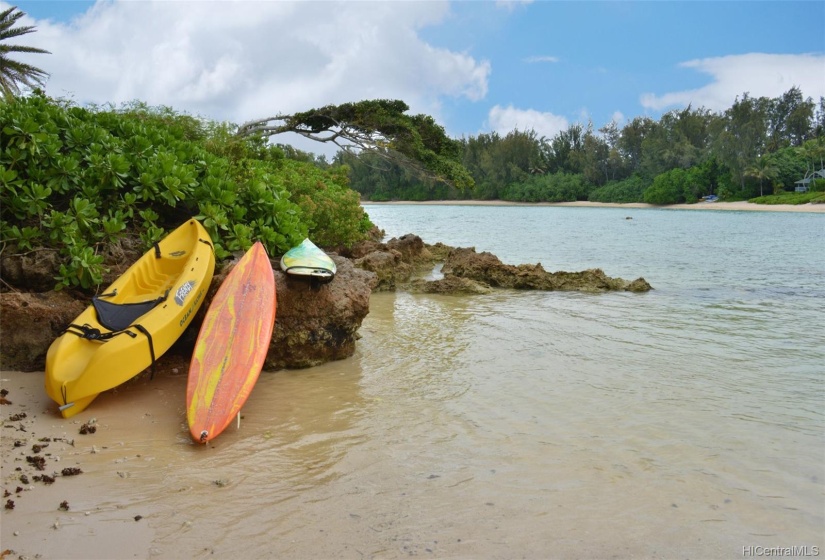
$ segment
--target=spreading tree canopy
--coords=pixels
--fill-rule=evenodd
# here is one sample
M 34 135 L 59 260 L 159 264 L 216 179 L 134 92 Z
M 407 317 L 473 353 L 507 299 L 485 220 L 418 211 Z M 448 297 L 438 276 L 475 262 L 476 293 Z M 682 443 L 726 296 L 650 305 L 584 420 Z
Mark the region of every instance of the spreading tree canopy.
M 275 116 L 248 122 L 239 127 L 237 134 L 243 137 L 254 136 L 267 137 L 287 132 L 293 132 L 318 142 L 331 142 L 347 152 L 367 151 L 412 168 L 427 176 L 453 184 L 460 189 L 473 187 L 475 181 L 461 163 L 461 146 L 459 142 L 448 137 L 443 128 L 427 115 L 407 115 L 408 105 L 401 100 L 368 100 L 327 106 L 289 115 L 280 114 Z

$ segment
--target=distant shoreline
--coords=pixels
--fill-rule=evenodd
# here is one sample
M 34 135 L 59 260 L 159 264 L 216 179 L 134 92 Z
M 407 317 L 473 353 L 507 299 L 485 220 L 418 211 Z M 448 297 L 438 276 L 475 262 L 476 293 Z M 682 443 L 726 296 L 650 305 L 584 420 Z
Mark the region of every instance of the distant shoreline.
M 361 201 L 361 205 L 445 205 L 468 206 L 541 206 L 564 207 L 599 208 L 645 208 L 655 208 L 669 210 L 711 210 L 744 211 L 793 212 L 825 213 L 825 204 L 779 205 L 773 205 L 757 204 L 745 201 L 684 204 L 678 204 L 659 206 L 643 203 L 604 203 L 583 201 L 552 203 L 544 202 L 532 203 L 512 202 L 497 200 L 434 200 L 432 201 L 393 201 L 383 202 Z

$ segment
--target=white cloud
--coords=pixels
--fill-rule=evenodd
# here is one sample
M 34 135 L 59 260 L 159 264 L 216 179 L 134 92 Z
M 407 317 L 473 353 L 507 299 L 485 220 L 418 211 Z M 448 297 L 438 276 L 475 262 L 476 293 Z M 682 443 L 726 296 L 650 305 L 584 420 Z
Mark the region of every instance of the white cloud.
M 489 62 L 426 43 L 417 33 L 422 27 L 443 23 L 450 9 L 446 2 L 186 2 L 143 1 L 98 2 L 86 13 L 67 24 L 26 19 L 26 24 L 37 25 L 37 32 L 27 36 L 27 44 L 50 51 L 52 55 L 20 55 L 20 59 L 38 66 L 50 74 L 45 90 L 50 96 L 70 98 L 79 103 L 118 103 L 139 100 L 218 120 L 239 122 L 331 104 L 379 98 L 403 99 L 414 113 L 427 113 L 438 120 L 442 101 L 447 97 L 463 97 L 473 101 L 486 97 L 491 68 Z
M 531 63 L 541 63 L 545 62 L 554 63 L 559 62 L 559 58 L 555 56 L 532 56 L 526 58 L 524 62 Z
M 496 0 L 496 6 L 499 8 L 505 9 L 511 12 L 521 5 L 527 5 L 533 3 L 534 0 Z
M 516 129 L 523 131 L 533 130 L 540 136 L 551 138 L 570 126 L 566 118 L 551 113 L 538 111 L 530 109 L 525 110 L 516 108 L 511 105 L 504 107 L 496 105 L 489 112 L 488 116 L 490 128 L 500 134 L 505 135 Z
M 825 55 L 815 54 L 773 54 L 752 53 L 694 60 L 681 63 L 680 67 L 691 68 L 711 76 L 714 80 L 707 85 L 697 89 L 673 92 L 657 95 L 650 93 L 642 94 L 640 101 L 643 107 L 655 110 L 664 110 L 670 107 L 682 107 L 691 104 L 694 108 L 702 107 L 716 111 L 723 111 L 732 106 L 736 98 L 747 92 L 752 97 L 778 97 L 796 85 L 800 88 L 804 96 L 818 100 L 820 96 L 825 96 Z

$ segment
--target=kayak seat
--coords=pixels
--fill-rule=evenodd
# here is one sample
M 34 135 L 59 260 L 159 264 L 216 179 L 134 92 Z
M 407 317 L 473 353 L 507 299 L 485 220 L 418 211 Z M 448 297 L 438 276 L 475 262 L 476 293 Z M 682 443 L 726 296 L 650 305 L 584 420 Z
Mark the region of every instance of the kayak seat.
M 129 303 L 115 303 L 101 299 L 103 297 L 114 295 L 114 293 L 96 296 L 92 299 L 92 303 L 95 309 L 99 323 L 104 327 L 114 332 L 121 331 L 126 329 L 134 324 L 136 320 L 167 299 L 168 291 L 167 293 L 156 299 L 143 302 Z

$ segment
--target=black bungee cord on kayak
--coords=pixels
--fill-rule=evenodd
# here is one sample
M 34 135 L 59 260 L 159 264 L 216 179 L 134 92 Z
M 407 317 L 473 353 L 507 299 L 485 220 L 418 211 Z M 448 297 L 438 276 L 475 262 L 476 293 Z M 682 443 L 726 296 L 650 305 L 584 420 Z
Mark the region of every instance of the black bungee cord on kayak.
M 121 334 L 126 334 L 133 338 L 137 337 L 137 334 L 128 329 L 134 328 L 146 336 L 148 341 L 151 360 L 151 368 L 150 379 L 154 379 L 156 358 L 153 341 L 151 334 L 146 328 L 139 324 L 135 323 L 122 330 L 107 332 L 101 332 L 101 330 L 88 324 L 81 325 L 73 324 L 69 324 L 63 333 L 71 333 L 84 339 L 105 342 Z
M 144 327 L 134 321 L 167 299 L 170 290 L 165 291 L 163 296 L 143 302 L 118 304 L 100 299 L 117 295 L 117 289 L 112 292 L 93 297 L 92 304 L 96 312 L 98 322 L 111 332 L 104 332 L 88 324 L 81 325 L 71 324 L 62 332 L 67 332 L 88 340 L 96 340 L 105 342 L 118 335 L 126 334 L 135 339 L 137 334 L 128 329 L 133 328 L 147 337 L 151 360 L 151 368 L 150 379 L 153 379 L 155 373 L 156 356 L 152 337 L 150 332 Z M 159 257 L 159 248 L 156 243 L 156 257 Z

